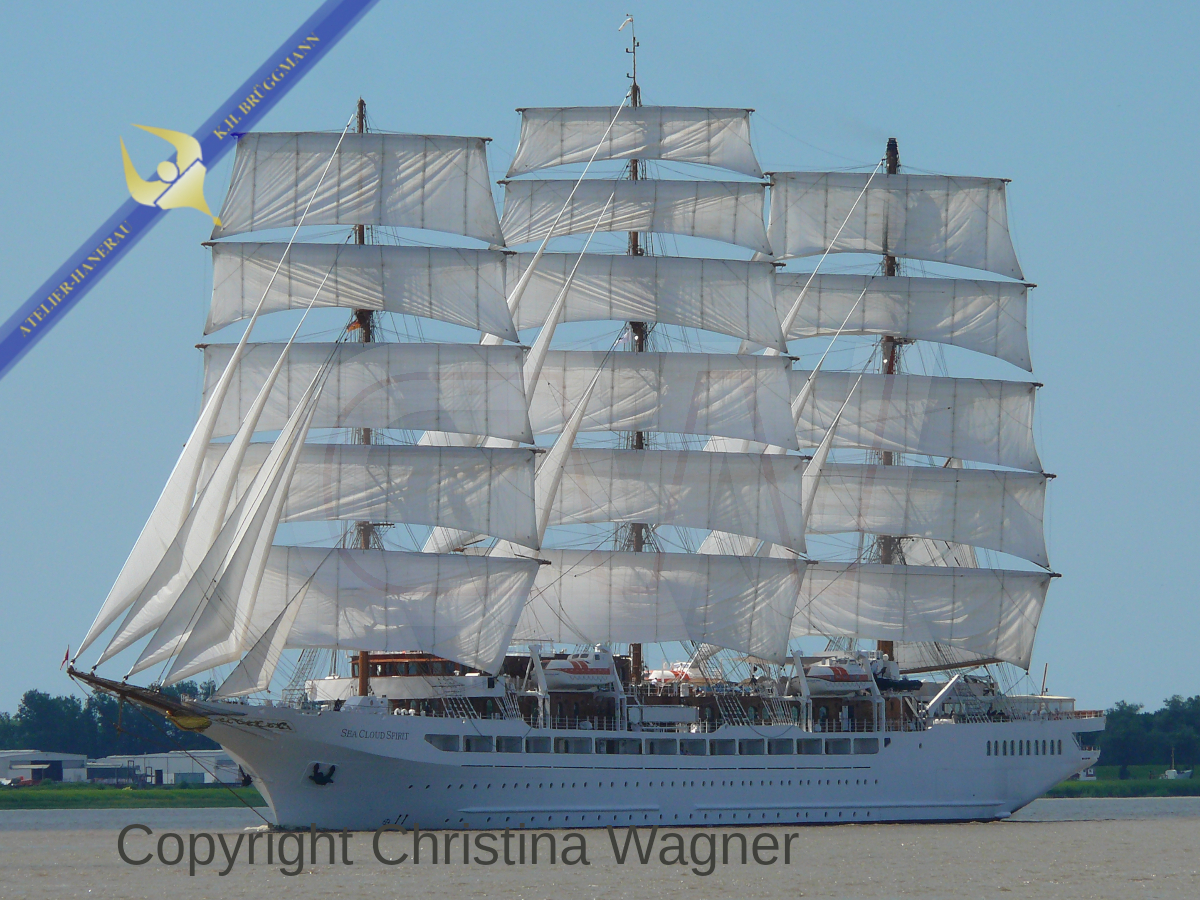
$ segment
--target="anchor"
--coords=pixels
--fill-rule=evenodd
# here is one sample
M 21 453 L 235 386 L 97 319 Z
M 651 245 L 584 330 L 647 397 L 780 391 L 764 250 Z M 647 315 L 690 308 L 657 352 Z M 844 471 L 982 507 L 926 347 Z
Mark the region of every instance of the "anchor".
M 327 773 L 323 773 L 319 763 L 314 763 L 312 773 L 307 777 L 319 786 L 327 785 L 332 783 L 334 773 L 336 769 L 336 765 L 331 764 Z

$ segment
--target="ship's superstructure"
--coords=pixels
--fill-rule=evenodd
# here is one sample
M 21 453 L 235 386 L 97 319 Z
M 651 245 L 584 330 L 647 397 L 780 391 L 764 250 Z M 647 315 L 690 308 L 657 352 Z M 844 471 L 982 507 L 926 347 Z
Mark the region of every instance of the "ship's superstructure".
M 213 295 L 206 334 L 245 322 L 240 342 L 204 344 L 204 409 L 159 500 L 79 652 L 106 637 L 99 663 L 136 648 L 135 673 L 168 685 L 216 669 L 224 676 L 214 699 L 181 704 L 83 671 L 77 677 L 160 709 L 219 740 L 258 781 L 280 824 L 367 828 L 410 822 L 427 828 L 935 820 L 1003 817 L 1093 761 L 1102 716 L 1074 711 L 1070 698 L 1005 691 L 994 666 L 1027 668 L 1051 573 L 1041 524 L 1047 480 L 1033 442 L 1034 382 L 910 373 L 900 363 L 905 346 L 954 346 L 1031 371 L 1026 330 L 1028 289 L 1008 234 L 1005 180 L 904 173 L 895 140 L 871 172 L 763 172 L 750 142 L 750 109 L 642 105 L 635 65 L 632 87 L 618 107 L 522 108 L 521 139 L 505 180 L 502 218 L 494 205 L 485 138 L 372 132 L 362 102 L 343 133 L 251 133 L 239 137 L 231 186 L 212 237 Z M 350 312 L 335 341 L 251 342 L 262 316 L 318 308 Z M 830 348 L 877 337 L 875 349 L 836 367 Z M 875 254 L 870 270 L 828 272 L 838 253 Z M 327 541 L 276 542 L 305 523 L 325 523 Z M 682 658 L 653 670 L 642 648 L 666 644 Z M 468 336 L 457 342 L 426 339 L 419 320 Z M 976 550 L 1011 559 L 1007 567 L 980 566 Z M 288 229 L 288 241 L 254 240 L 269 229 Z M 791 353 L 824 347 L 806 368 Z M 811 637 L 826 639 L 824 652 L 798 650 Z

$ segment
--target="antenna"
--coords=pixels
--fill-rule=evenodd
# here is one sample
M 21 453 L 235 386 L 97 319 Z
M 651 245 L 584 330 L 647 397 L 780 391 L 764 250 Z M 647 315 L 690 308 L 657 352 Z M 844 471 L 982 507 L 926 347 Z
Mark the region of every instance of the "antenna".
M 617 31 L 622 31 L 627 24 L 631 28 L 631 46 L 625 50 L 632 56 L 632 73 L 627 73 L 627 77 L 632 80 L 631 105 L 635 107 L 640 106 L 640 91 L 637 80 L 637 63 L 636 59 L 637 49 L 640 45 L 636 38 L 634 18 L 632 14 L 627 14 L 626 18 Z

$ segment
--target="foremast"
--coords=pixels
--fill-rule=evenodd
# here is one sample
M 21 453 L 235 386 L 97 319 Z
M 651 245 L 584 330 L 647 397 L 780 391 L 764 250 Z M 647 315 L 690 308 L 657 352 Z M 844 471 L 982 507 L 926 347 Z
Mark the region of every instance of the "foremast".
M 893 335 L 885 335 L 880 342 L 881 366 L 883 374 L 894 377 L 900 370 L 900 357 L 903 340 Z M 901 538 L 888 535 L 879 535 L 876 539 L 876 550 L 880 564 L 889 565 L 904 562 Z M 885 171 L 889 176 L 898 174 L 900 166 L 897 138 L 891 136 L 886 144 Z M 885 253 L 882 266 L 884 278 L 894 278 L 900 273 L 897 256 Z M 881 654 L 885 654 L 891 659 L 895 658 L 894 641 L 878 640 L 877 651 Z M 894 452 L 884 451 L 879 454 L 881 465 L 894 465 L 896 461 Z
M 372 309 L 355 308 L 349 327 L 357 331 L 360 343 L 367 344 L 372 343 L 375 335 L 376 314 Z M 365 551 L 379 546 L 379 540 L 375 524 L 367 520 L 353 522 L 353 543 L 360 549 Z M 364 697 L 369 694 L 370 658 L 369 651 L 360 650 L 357 658 L 358 678 L 358 695 Z M 371 445 L 374 441 L 373 429 L 366 427 L 353 430 L 353 443 L 360 445 Z M 365 100 L 360 97 L 357 104 L 356 130 L 360 135 L 367 132 Z M 366 225 L 358 224 L 353 227 L 354 245 L 366 245 Z
M 635 552 L 644 552 L 648 545 L 652 547 L 651 526 L 647 523 L 635 522 L 617 530 L 619 548 Z M 630 47 L 625 49 L 631 56 L 631 67 L 630 107 L 636 108 L 641 106 L 640 86 L 637 77 L 637 53 L 638 43 L 633 16 L 628 16 L 626 22 L 631 28 Z M 647 352 L 652 325 L 645 321 L 629 321 L 628 326 L 632 353 Z M 630 647 L 631 681 L 636 684 L 642 682 L 643 664 L 642 643 L 632 643 Z M 645 251 L 639 231 L 631 231 L 628 235 L 628 256 L 645 256 Z M 636 450 L 646 450 L 646 433 L 639 430 L 629 434 L 629 448 Z M 634 158 L 629 161 L 629 180 L 636 181 L 641 179 L 641 160 Z

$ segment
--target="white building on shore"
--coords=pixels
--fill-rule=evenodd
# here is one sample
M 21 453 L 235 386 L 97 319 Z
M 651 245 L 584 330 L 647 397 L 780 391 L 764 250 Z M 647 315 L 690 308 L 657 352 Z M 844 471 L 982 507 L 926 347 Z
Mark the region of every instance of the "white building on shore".
M 237 765 L 225 750 L 211 750 L 174 751 L 163 753 L 117 755 L 88 761 L 89 780 L 106 780 L 130 777 L 116 773 L 132 773 L 133 778 L 138 784 L 165 785 L 188 783 L 207 784 L 215 782 L 233 784 L 240 782 L 242 776 Z
M 85 755 L 42 751 L 30 749 L 19 749 L 15 750 L 0 750 L 0 784 L 22 781 L 40 781 L 46 779 L 57 781 L 82 782 L 88 780 L 87 769 L 87 759 Z

